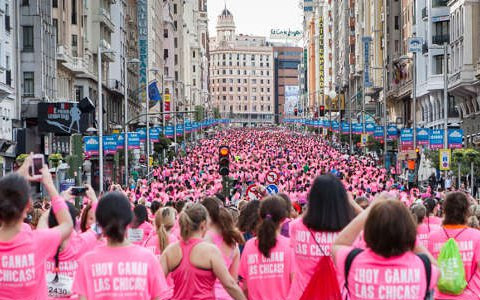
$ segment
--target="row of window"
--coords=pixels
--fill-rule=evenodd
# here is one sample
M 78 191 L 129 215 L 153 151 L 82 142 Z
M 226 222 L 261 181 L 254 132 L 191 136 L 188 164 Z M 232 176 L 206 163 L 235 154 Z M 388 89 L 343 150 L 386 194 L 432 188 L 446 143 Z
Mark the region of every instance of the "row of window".
M 258 96 L 252 96 L 251 99 L 253 101 L 257 101 L 257 99 L 260 101 L 270 101 L 272 97 L 268 96 L 262 96 L 256 97 Z M 213 95 L 213 99 L 216 99 L 217 101 L 224 100 L 222 101 L 227 101 L 227 97 L 226 95 L 220 96 L 216 95 L 218 96 Z M 239 101 L 248 101 L 248 96 L 237 96 L 236 100 Z M 234 99 L 234 96 L 230 95 L 228 99 L 231 101 L 235 100 Z
M 218 83 L 216 84 L 225 83 L 229 82 L 227 83 L 233 84 L 235 81 L 236 80 L 232 78 L 226 79 L 228 78 L 224 78 L 220 79 L 212 79 L 212 84 Z M 261 84 L 267 83 L 265 84 L 270 84 L 270 80 L 269 79 L 265 80 L 264 79 L 260 79 L 258 82 Z M 257 84 L 257 79 L 251 79 L 251 84 Z M 236 83 L 240 84 L 242 83 L 242 79 L 237 79 Z M 248 83 L 248 79 L 243 79 L 243 83 L 246 84 Z
M 266 89 L 262 87 L 258 89 L 259 92 L 264 93 L 265 91 L 268 93 L 270 93 L 270 88 L 266 88 Z M 220 92 L 220 87 L 215 88 L 214 86 L 212 89 L 213 92 Z M 252 93 L 257 93 L 257 89 L 258 88 L 254 87 L 250 89 Z M 222 89 L 223 92 L 227 92 L 227 87 L 223 86 Z M 233 92 L 234 90 L 234 88 L 230 86 L 228 90 L 230 91 L 228 92 Z M 248 88 L 247 87 L 243 87 L 243 90 L 245 93 L 248 92 Z M 237 87 L 237 92 L 242 92 L 242 88 L 241 87 Z
M 237 69 L 236 71 L 231 69 L 227 70 L 227 69 L 220 70 L 216 69 L 218 70 L 212 70 L 213 75 L 241 75 L 264 76 L 270 76 L 270 71 L 266 71 L 260 70 L 261 71 L 255 70 L 243 70 Z
M 257 66 L 256 62 L 255 61 L 251 61 L 251 63 L 247 63 L 246 61 L 243 61 L 242 66 L 253 66 L 253 67 Z M 226 62 L 224 60 L 220 65 L 220 62 L 219 61 L 215 62 L 217 63 L 213 62 L 213 65 L 220 66 L 227 66 Z M 261 62 L 258 64 L 258 66 L 263 67 L 270 67 L 270 63 L 268 62 L 265 63 Z M 236 63 L 236 66 L 241 66 L 240 62 L 238 60 Z M 228 64 L 228 66 L 233 66 L 233 64 L 231 60 Z
M 250 54 L 252 55 L 246 54 L 236 54 L 230 53 L 228 54 L 228 55 L 225 53 L 221 54 L 212 54 L 210 58 L 214 61 L 219 61 L 220 59 L 223 61 L 229 60 L 230 61 L 235 60 L 240 61 L 241 59 L 245 61 L 246 60 L 255 61 L 257 58 L 260 62 L 265 60 L 266 62 L 270 61 L 270 55 L 266 55 L 258 54 L 260 55 Z
M 271 111 L 271 107 L 269 104 L 268 106 L 260 105 L 259 107 L 259 111 L 264 112 L 262 111 L 266 111 L 270 112 Z M 249 112 L 248 105 L 241 106 L 243 105 L 238 105 L 238 110 L 236 111 L 243 112 L 241 111 Z M 252 106 L 252 111 L 255 112 L 257 111 L 257 106 L 255 105 Z M 224 105 L 221 110 L 221 112 L 226 112 L 226 106 Z M 230 110 L 228 111 L 233 112 L 234 110 L 234 106 L 232 105 L 230 105 Z

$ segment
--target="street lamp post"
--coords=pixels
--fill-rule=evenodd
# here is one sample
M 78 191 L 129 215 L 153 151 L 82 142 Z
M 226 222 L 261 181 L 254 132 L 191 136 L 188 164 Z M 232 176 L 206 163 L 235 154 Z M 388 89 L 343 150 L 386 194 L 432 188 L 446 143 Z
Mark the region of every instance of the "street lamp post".
M 448 149 L 448 66 L 447 62 L 448 54 L 448 45 L 446 42 L 443 47 L 444 53 L 444 67 L 443 65 L 444 85 L 443 95 L 444 105 L 444 149 Z
M 99 46 L 97 55 L 98 71 L 98 125 L 99 129 L 98 133 L 99 139 L 99 191 L 102 192 L 104 191 L 104 187 L 103 180 L 104 176 L 103 163 L 104 156 L 103 151 L 103 113 L 102 80 L 102 53 L 112 53 L 115 51 L 108 49 L 103 49 L 102 46 Z
M 416 76 L 417 53 L 415 50 L 413 53 L 413 88 L 412 86 L 413 101 L 413 147 L 415 151 L 417 148 L 417 138 L 416 134 L 417 128 L 416 107 L 417 97 L 416 92 L 416 88 L 417 74 Z
M 139 59 L 135 58 L 130 60 L 128 60 L 126 56 L 124 59 L 124 124 L 125 122 L 124 129 L 124 151 L 125 155 L 124 159 L 125 169 L 125 185 L 128 186 L 128 180 L 129 176 L 128 167 L 128 123 L 127 125 L 128 117 L 128 73 L 127 68 L 129 63 L 136 64 L 136 63 L 140 63 Z

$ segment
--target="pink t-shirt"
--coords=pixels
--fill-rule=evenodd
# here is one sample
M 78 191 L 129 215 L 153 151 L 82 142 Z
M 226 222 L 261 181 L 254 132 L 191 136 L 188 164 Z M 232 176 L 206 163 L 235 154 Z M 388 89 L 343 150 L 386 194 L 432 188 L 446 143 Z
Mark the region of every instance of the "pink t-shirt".
M 147 239 L 144 244 L 144 247 L 150 251 L 159 259 L 162 253 L 161 252 L 159 246 L 158 237 L 156 233 L 152 232 L 150 236 Z M 168 287 L 169 287 L 169 291 L 166 295 L 168 299 L 173 296 L 173 292 L 174 286 L 173 280 L 171 276 L 171 274 L 169 274 L 166 279 Z M 168 236 L 169 245 L 178 241 L 178 240 L 174 235 L 170 233 Z
M 54 255 L 61 241 L 61 232 L 57 229 L 54 228 L 31 231 L 21 230 L 11 241 L 0 241 L 0 299 L 42 300 L 47 299 L 47 294 L 45 270 L 45 263 L 48 258 Z
M 458 245 L 464 266 L 465 270 L 465 277 L 468 284 L 462 295 L 456 296 L 442 294 L 436 288 L 435 295 L 435 299 L 460 299 L 464 300 L 471 299 L 480 299 L 476 295 L 480 295 L 480 273 L 477 266 L 477 262 L 480 258 L 480 231 L 470 228 L 445 229 L 442 227 L 431 233 L 428 240 L 428 251 L 436 258 L 437 258 L 443 245 L 450 237 L 455 239 Z M 445 232 L 446 229 L 447 235 Z
M 399 256 L 395 257 L 386 258 L 376 254 L 368 248 L 356 256 L 352 263 L 348 276 L 348 288 L 350 300 L 370 299 L 400 299 L 423 300 L 427 289 L 427 284 L 426 271 L 423 263 L 419 257 L 411 252 L 407 252 Z M 337 252 L 336 257 L 335 256 L 337 269 L 342 271 L 337 272 L 341 275 L 341 282 L 345 281 L 344 275 L 345 262 L 348 255 L 353 248 L 349 247 L 344 247 Z M 438 271 L 433 264 L 430 286 L 429 290 L 435 286 L 438 278 Z
M 134 245 L 122 247 L 107 247 L 109 246 L 98 247 L 92 251 L 86 254 L 80 259 L 73 287 L 74 292 L 81 296 L 85 296 L 90 300 L 99 299 L 134 300 L 132 299 L 145 300 L 149 300 L 158 297 L 163 297 L 168 290 L 164 274 L 162 270 L 159 262 L 151 252 L 144 248 Z
M 300 298 L 314 272 L 316 266 L 322 255 L 331 255 L 331 247 L 338 233 L 330 232 L 312 232 L 303 224 L 303 220 L 300 218 L 291 222 L 289 227 L 290 231 L 290 244 L 294 253 L 294 274 L 292 284 L 288 298 L 291 300 L 296 300 Z M 315 241 L 313 238 L 315 235 Z
M 136 228 L 128 227 L 127 232 L 127 239 L 132 243 L 138 245 L 143 245 L 145 241 L 150 235 L 153 230 L 153 226 L 149 223 L 145 222 Z
M 430 233 L 439 229 L 440 229 L 440 225 L 422 223 L 417 226 L 417 243 L 418 243 L 427 249 L 428 247 L 428 238 Z
M 143 245 L 143 246 L 151 251 L 156 257 L 160 257 L 161 253 L 159 246 L 158 236 L 155 232 L 151 231 L 153 232 L 150 235 L 146 240 Z M 172 233 L 171 233 L 169 234 L 168 235 L 168 244 L 172 244 L 178 241 L 177 237 Z
M 259 251 L 257 238 L 252 238 L 245 244 L 240 263 L 239 275 L 244 278 L 248 289 L 248 298 L 258 300 L 269 300 L 273 299 L 282 300 L 287 299 L 291 283 L 290 277 L 293 270 L 293 253 L 291 248 L 289 239 L 281 235 L 278 235 L 275 247 L 271 249 L 269 258 L 267 258 Z
M 430 216 L 424 219 L 426 220 L 422 221 L 427 224 L 441 225 L 442 223 L 442 219 L 438 217 L 434 216 Z
M 80 234 L 73 232 L 70 239 L 66 244 L 65 248 L 59 253 L 58 276 L 58 280 L 54 281 L 56 275 L 55 268 L 55 261 L 54 256 L 48 258 L 46 265 L 46 270 L 48 294 L 49 295 L 48 299 L 69 298 L 73 295 L 72 292 L 73 281 L 78 267 L 78 260 L 87 252 L 93 249 L 97 243 L 97 235 L 92 229 Z

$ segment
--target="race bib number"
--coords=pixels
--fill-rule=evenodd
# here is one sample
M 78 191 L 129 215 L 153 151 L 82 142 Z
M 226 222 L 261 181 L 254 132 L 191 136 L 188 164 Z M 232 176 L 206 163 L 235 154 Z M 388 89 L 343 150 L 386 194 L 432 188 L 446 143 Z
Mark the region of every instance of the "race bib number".
M 73 280 L 73 278 L 69 277 L 68 276 L 59 274 L 58 276 L 58 280 L 56 281 L 54 280 L 56 274 L 50 274 L 47 274 L 47 283 L 48 293 L 49 297 L 54 298 L 65 298 L 71 296 L 72 292 Z
M 127 233 L 128 239 L 131 242 L 140 242 L 144 239 L 143 238 L 144 233 L 142 229 L 138 229 L 129 228 Z

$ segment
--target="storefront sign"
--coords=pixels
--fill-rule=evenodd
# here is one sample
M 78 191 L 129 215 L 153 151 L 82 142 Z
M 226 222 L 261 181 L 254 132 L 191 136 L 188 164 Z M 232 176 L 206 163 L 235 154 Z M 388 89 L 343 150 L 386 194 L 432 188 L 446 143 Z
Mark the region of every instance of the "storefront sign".
M 40 131 L 54 133 L 62 135 L 70 135 L 76 133 L 84 133 L 88 126 L 88 114 L 82 113 L 77 103 L 65 102 L 60 102 L 56 103 L 38 103 L 38 119 Z

